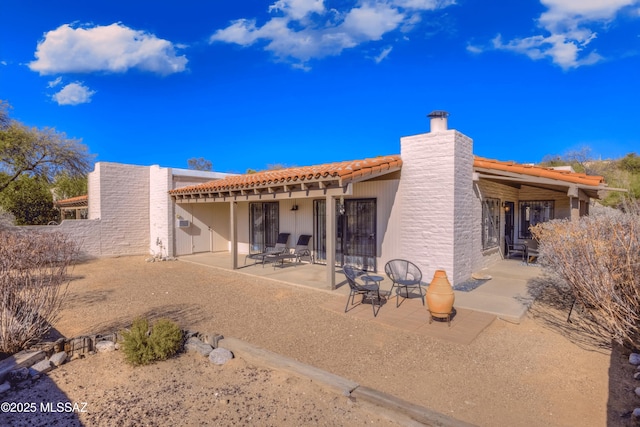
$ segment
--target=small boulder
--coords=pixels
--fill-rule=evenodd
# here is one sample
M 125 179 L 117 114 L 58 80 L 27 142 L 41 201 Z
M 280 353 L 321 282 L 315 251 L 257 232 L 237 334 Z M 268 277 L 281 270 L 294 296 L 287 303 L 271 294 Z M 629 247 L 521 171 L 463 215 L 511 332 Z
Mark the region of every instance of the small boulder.
M 8 375 L 8 380 L 12 383 L 14 384 L 19 383 L 28 379 L 30 375 L 29 374 L 29 369 L 24 367 L 20 368 L 10 371 Z
M 635 418 L 640 418 L 640 408 L 635 408 L 632 413 Z
M 193 352 L 194 351 L 199 353 L 205 356 L 209 355 L 214 348 L 210 345 L 205 343 L 196 337 L 190 337 L 186 342 L 184 346 L 185 350 L 189 352 Z
M 31 376 L 35 376 L 41 374 L 51 371 L 53 368 L 53 366 L 49 359 L 45 359 L 35 364 L 31 367 Z
M 106 340 L 97 342 L 95 346 L 96 352 L 102 353 L 103 352 L 110 352 L 115 351 L 115 344 L 113 341 Z
M 209 361 L 217 365 L 223 365 L 233 358 L 232 352 L 226 349 L 222 348 L 216 348 L 210 352 L 209 357 Z
M 634 389 L 636 395 L 639 396 L 640 396 L 640 387 L 636 387 L 635 390 Z
M 60 366 L 61 365 L 66 361 L 67 357 L 67 353 L 63 351 L 62 351 L 52 355 L 50 359 L 49 359 L 52 364 L 56 367 Z
M 633 365 L 640 365 L 640 354 L 636 353 L 631 353 L 629 356 L 629 363 Z

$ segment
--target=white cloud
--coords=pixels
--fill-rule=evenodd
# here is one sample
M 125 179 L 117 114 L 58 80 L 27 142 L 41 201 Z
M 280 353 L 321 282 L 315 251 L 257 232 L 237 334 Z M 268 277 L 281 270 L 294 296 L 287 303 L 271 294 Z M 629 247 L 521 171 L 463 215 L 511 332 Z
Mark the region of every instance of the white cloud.
M 589 45 L 597 36 L 596 29 L 600 28 L 614 20 L 621 11 L 634 5 L 640 4 L 640 0 L 539 0 L 548 9 L 541 14 L 537 21 L 539 28 L 543 30 L 545 34 L 522 38 L 516 38 L 504 44 L 499 36 L 492 42 L 495 49 L 507 50 L 527 55 L 534 60 L 549 58 L 557 65 L 566 70 L 596 63 L 603 59 L 595 50 L 589 50 Z
M 320 14 L 326 11 L 325 10 L 323 0 L 279 0 L 269 7 L 269 12 L 279 11 L 295 20 L 301 20 L 311 13 L 316 13 Z
M 340 28 L 344 30 L 346 33 L 351 34 L 356 38 L 368 41 L 379 40 L 384 34 L 396 29 L 405 17 L 399 10 L 387 4 L 366 4 L 356 8 L 351 9 L 346 15 Z
M 80 82 L 74 82 L 65 86 L 58 92 L 51 97 L 60 105 L 77 105 L 91 102 L 91 98 L 96 92 L 91 90 Z
M 229 26 L 215 32 L 210 38 L 210 43 L 219 42 L 233 43 L 245 47 L 261 42 L 265 50 L 273 53 L 275 57 L 281 60 L 292 60 L 299 68 L 308 69 L 307 63 L 310 59 L 338 55 L 344 50 L 363 44 L 380 40 L 387 34 L 398 30 L 406 32 L 411 31 L 421 19 L 421 14 L 455 4 L 455 0 L 364 0 L 345 10 L 327 9 L 323 0 L 278 0 L 268 8 L 272 16 L 263 26 L 258 26 L 255 19 L 239 19 L 231 22 Z
M 62 81 L 62 77 L 59 77 L 54 80 L 50 81 L 49 80 L 48 87 L 51 88 L 58 86 Z
M 107 72 L 122 73 L 134 68 L 163 75 L 184 71 L 188 58 L 176 54 L 176 46 L 167 40 L 159 39 L 155 35 L 131 29 L 121 24 L 114 23 L 108 26 L 81 27 L 75 28 L 68 24 L 63 25 L 54 30 L 47 32 L 38 44 L 35 54 L 36 59 L 29 64 L 30 69 L 44 75 L 63 73 L 78 73 Z
M 378 63 L 382 62 L 390 53 L 392 51 L 393 47 L 388 47 L 384 49 L 383 50 L 378 56 L 377 55 L 374 59 L 375 62 Z

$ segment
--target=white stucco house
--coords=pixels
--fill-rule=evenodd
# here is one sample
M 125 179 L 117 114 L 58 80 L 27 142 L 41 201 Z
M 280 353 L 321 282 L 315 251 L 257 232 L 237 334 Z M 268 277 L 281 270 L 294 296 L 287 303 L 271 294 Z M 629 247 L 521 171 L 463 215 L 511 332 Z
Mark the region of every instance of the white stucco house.
M 230 252 L 234 269 L 238 267 L 245 254 L 274 245 L 278 233 L 290 233 L 289 246 L 295 246 L 299 235 L 312 235 L 310 246 L 315 262 L 327 265 L 327 287 L 335 287 L 335 264 L 352 263 L 373 271 L 383 271 L 386 261 L 397 258 L 411 260 L 420 267 L 426 279 L 437 269 L 444 269 L 453 283 L 465 281 L 473 273 L 503 257 L 505 235 L 516 242 L 530 239 L 529 225 L 555 218 L 577 218 L 588 213 L 590 200 L 603 195 L 607 188 L 602 177 L 483 158 L 474 156 L 472 139 L 448 127 L 448 113 L 437 111 L 430 114 L 430 132 L 400 138 L 400 154 L 239 175 L 196 172 L 166 168 L 99 163 L 89 177 L 88 220 L 62 222 L 60 228 L 72 228 L 68 223 L 99 222 L 89 233 L 100 233 L 99 247 L 90 250 L 99 255 L 157 253 L 178 256 L 202 252 Z

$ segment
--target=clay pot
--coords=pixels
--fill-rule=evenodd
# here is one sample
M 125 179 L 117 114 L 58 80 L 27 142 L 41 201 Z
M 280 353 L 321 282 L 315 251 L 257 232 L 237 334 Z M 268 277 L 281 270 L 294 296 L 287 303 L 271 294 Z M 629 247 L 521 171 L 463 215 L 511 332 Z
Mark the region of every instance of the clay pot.
M 452 312 L 453 305 L 455 299 L 455 295 L 446 274 L 445 270 L 436 270 L 433 278 L 427 290 L 426 295 L 427 302 L 430 313 L 434 318 L 448 318 Z

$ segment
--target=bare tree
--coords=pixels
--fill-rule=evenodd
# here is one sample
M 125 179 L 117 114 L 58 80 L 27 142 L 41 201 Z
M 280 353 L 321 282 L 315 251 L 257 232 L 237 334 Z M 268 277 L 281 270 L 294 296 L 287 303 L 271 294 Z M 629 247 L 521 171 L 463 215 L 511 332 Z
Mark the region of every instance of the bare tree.
M 211 161 L 201 157 L 198 158 L 191 158 L 187 160 L 188 165 L 188 169 L 194 170 L 207 171 L 213 171 L 213 165 Z
M 26 173 L 44 178 L 51 183 L 55 176 L 63 171 L 73 176 L 84 175 L 88 172 L 92 164 L 92 156 L 88 154 L 88 148 L 76 139 L 68 139 L 64 133 L 58 132 L 51 128 L 38 129 L 28 127 L 14 120 L 9 119 L 8 112 L 8 104 L 0 101 L 0 193 L 4 190 L 21 175 Z

